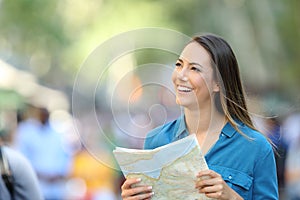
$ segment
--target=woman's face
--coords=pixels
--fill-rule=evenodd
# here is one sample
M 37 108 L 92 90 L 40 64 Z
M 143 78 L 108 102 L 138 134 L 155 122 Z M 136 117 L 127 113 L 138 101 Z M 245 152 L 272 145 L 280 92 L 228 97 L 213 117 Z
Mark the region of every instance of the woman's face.
M 215 81 L 213 77 L 213 69 L 211 65 L 211 59 L 209 54 L 201 45 L 196 42 L 191 42 L 185 47 L 176 63 L 174 71 L 172 75 L 172 80 L 174 84 L 176 92 L 176 102 L 180 105 L 192 109 L 198 109 L 202 107 L 210 104 L 214 93 L 219 91 L 219 88 Z

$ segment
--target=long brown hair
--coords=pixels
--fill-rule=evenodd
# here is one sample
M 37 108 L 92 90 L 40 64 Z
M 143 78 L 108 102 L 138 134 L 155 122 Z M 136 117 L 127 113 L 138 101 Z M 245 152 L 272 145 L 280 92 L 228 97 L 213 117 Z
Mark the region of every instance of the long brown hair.
M 192 41 L 196 41 L 198 43 L 207 50 L 211 57 L 211 63 L 214 69 L 214 76 L 218 83 L 220 88 L 220 92 L 215 96 L 215 103 L 219 111 L 225 114 L 226 117 L 230 124 L 240 133 L 244 135 L 240 130 L 236 122 L 240 121 L 252 129 L 256 130 L 251 119 L 249 115 L 245 98 L 245 94 L 241 80 L 240 75 L 238 63 L 233 51 L 229 44 L 225 40 L 218 36 L 211 34 L 207 34 L 195 37 L 194 37 Z

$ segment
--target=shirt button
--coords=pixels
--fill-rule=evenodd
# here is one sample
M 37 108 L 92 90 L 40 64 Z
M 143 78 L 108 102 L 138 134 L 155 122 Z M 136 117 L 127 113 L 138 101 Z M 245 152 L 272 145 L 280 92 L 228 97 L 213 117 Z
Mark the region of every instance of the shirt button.
M 230 174 L 228 178 L 231 180 L 232 178 L 232 176 Z
M 221 136 L 223 137 L 224 135 L 222 132 Z

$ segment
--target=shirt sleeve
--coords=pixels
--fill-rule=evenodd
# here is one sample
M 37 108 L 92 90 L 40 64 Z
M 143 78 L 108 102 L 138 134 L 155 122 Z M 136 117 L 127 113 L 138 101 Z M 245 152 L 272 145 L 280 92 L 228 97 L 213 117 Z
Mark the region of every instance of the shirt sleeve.
M 253 199 L 258 200 L 278 200 L 278 185 L 277 180 L 276 165 L 275 160 L 274 153 L 271 147 L 270 147 L 263 157 L 262 155 L 258 160 L 254 170 L 254 176 L 253 195 Z
M 10 194 L 7 188 L 7 187 L 4 182 L 2 178 L 0 178 L 0 199 L 3 200 L 11 200 Z
M 160 137 L 159 131 L 157 131 L 162 129 L 154 128 L 156 129 L 151 130 L 147 135 L 144 142 L 144 149 L 153 149 L 161 145 L 160 142 L 162 142 L 162 141 L 167 139 L 165 138 L 161 138 L 161 140 L 156 139 Z
M 148 142 L 147 137 L 144 142 L 144 144 L 143 148 L 146 149 L 150 149 L 149 144 L 149 140 Z
M 5 148 L 7 155 L 8 160 L 14 179 L 14 199 L 17 200 L 31 200 L 29 199 L 41 200 L 43 199 L 42 194 L 39 187 L 37 177 L 32 167 L 27 159 L 22 155 L 13 149 Z

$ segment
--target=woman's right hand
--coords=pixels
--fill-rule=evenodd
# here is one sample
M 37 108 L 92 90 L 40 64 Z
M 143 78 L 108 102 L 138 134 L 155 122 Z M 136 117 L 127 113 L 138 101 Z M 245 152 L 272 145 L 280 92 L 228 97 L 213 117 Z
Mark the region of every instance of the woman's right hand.
M 129 179 L 126 179 L 121 188 L 122 191 L 121 194 L 123 200 L 150 200 L 154 193 L 152 191 L 152 186 L 134 186 L 133 188 L 133 185 L 138 183 L 141 182 L 141 179 L 127 178 Z

